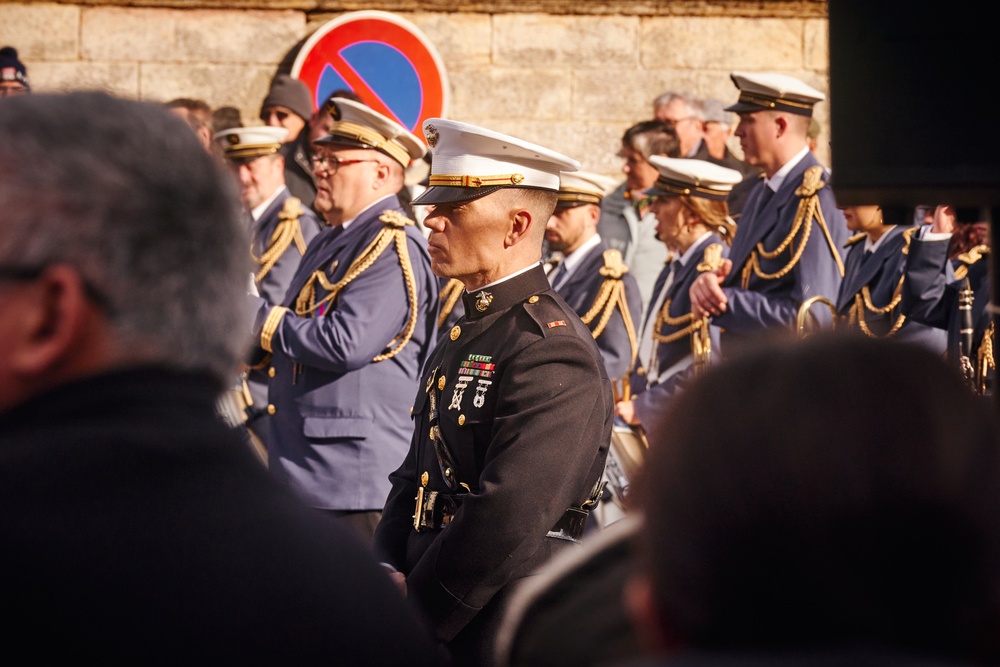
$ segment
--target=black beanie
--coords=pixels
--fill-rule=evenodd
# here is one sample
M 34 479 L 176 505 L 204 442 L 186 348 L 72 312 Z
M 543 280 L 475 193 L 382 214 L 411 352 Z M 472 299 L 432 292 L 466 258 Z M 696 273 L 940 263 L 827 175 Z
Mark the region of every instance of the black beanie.
M 30 84 L 24 64 L 18 58 L 17 51 L 12 47 L 6 46 L 0 49 L 0 80 L 7 81 L 16 81 L 21 83 L 30 91 Z
M 286 107 L 307 122 L 313 115 L 313 108 L 310 91 L 304 83 L 286 74 L 279 74 L 273 80 L 268 94 L 262 103 L 261 112 L 267 107 L 274 105 Z

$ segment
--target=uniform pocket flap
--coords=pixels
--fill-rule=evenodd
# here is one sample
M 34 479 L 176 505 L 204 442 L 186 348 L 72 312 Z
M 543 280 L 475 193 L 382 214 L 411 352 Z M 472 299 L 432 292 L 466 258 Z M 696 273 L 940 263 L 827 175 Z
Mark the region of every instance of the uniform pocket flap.
M 303 434 L 308 438 L 367 438 L 373 427 L 373 420 L 365 417 L 304 417 Z

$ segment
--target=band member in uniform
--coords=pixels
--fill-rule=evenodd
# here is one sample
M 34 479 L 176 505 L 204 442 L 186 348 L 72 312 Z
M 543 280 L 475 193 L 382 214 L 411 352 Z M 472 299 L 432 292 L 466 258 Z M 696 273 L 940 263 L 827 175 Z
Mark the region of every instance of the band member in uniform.
M 980 244 L 950 259 L 949 252 L 956 226 L 952 207 L 940 206 L 935 209 L 932 223 L 921 228 L 911 242 L 905 265 L 905 279 L 902 297 L 902 312 L 912 320 L 945 330 L 947 334 L 946 350 L 948 359 L 959 367 L 977 394 L 992 394 L 992 379 L 995 375 L 994 326 L 988 307 L 991 297 L 990 274 L 990 244 Z
M 261 305 L 256 322 L 261 350 L 268 354 L 270 432 L 269 467 L 275 476 L 291 485 L 310 506 L 327 511 L 353 524 L 369 541 L 389 490 L 388 476 L 406 452 L 412 430 L 406 408 L 411 403 L 420 370 L 434 341 L 438 283 L 432 274 L 424 236 L 402 213 L 395 195 L 402 186 L 404 168 L 426 151 L 422 142 L 398 124 L 362 104 L 338 98 L 330 135 L 321 140 L 313 157 L 318 186 L 315 204 L 331 227 L 313 240 L 279 306 Z
M 224 155 L 235 176 L 240 188 L 240 195 L 251 233 L 251 255 L 254 261 L 253 282 L 258 294 L 270 304 L 281 304 L 308 244 L 324 227 L 313 211 L 305 207 L 299 199 L 292 196 L 285 183 L 284 158 L 278 153 L 287 130 L 279 127 L 260 126 L 232 128 L 215 134 L 214 139 L 223 146 Z M 245 410 L 247 414 L 246 426 L 266 447 L 268 434 L 267 391 L 268 377 L 262 369 L 249 369 L 243 382 Z
M 616 384 L 625 378 L 633 365 L 637 353 L 636 326 L 641 315 L 641 301 L 636 282 L 623 262 L 620 251 L 608 248 L 596 231 L 601 212 L 600 204 L 604 196 L 615 185 L 611 179 L 587 172 L 568 172 L 560 175 L 560 186 L 556 208 L 546 226 L 546 239 L 549 250 L 558 254 L 553 260 L 554 266 L 547 274 L 552 286 L 591 330 L 603 357 L 609 377 Z
M 432 206 L 426 219 L 432 264 L 436 275 L 463 280 L 465 315 L 440 341 L 427 364 L 413 408 L 414 429 L 410 451 L 392 476 L 392 489 L 374 539 L 376 548 L 436 634 L 462 664 L 489 664 L 504 604 L 515 583 L 532 572 L 556 552 L 577 542 L 600 488 L 610 434 L 613 406 L 611 385 L 591 332 L 550 286 L 540 262 L 545 226 L 555 206 L 560 172 L 577 169 L 577 162 L 550 150 L 491 130 L 455 121 L 430 118 L 423 127 L 434 156 L 429 186 L 413 203 Z
M 836 207 L 827 172 L 807 146 L 807 132 L 814 105 L 825 98 L 823 93 L 792 77 L 768 73 L 734 73 L 730 76 L 740 91 L 739 101 L 726 109 L 738 113 L 740 120 L 734 135 L 739 137 L 747 163 L 763 168 L 764 176 L 748 196 L 729 255 L 720 270 L 702 273 L 691 287 L 692 311 L 697 319 L 707 315 L 723 330 L 722 343 L 724 347 L 772 327 L 795 328 L 801 305 L 815 295 L 835 301 L 844 271 L 841 249 L 848 236 L 842 214 Z M 832 315 L 815 310 L 812 315 L 821 323 L 828 323 Z
M 849 252 L 845 264 L 845 274 L 835 306 L 839 320 L 871 337 L 890 337 L 895 341 L 921 343 L 933 351 L 944 354 L 946 343 L 945 331 L 915 322 L 902 312 L 902 297 L 905 281 L 904 268 L 912 237 L 920 229 L 914 226 L 885 224 L 881 208 L 877 206 L 848 206 L 842 208 L 848 230 L 858 233 L 848 241 Z
M 650 427 L 665 409 L 667 401 L 693 369 L 693 364 L 707 362 L 712 348 L 700 350 L 708 323 L 692 315 L 689 288 L 701 274 L 716 270 L 726 256 L 736 228 L 728 214 L 727 199 L 733 186 L 741 181 L 742 175 L 738 171 L 700 160 L 654 156 L 651 161 L 661 175 L 646 195 L 652 198 L 651 209 L 657 219 L 657 237 L 667 246 L 672 258 L 657 279 L 652 306 L 643 324 L 640 342 L 641 357 L 632 383 L 635 396 L 616 405 L 616 414 L 632 426 Z M 718 343 L 718 332 L 710 326 L 710 345 Z M 699 350 L 699 359 L 695 359 L 694 350 Z

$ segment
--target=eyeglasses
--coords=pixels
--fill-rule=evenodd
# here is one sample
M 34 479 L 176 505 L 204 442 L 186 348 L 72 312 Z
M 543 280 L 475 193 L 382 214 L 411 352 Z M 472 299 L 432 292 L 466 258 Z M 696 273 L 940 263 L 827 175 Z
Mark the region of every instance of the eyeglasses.
M 312 155 L 311 160 L 314 170 L 321 169 L 327 171 L 332 175 L 337 173 L 340 167 L 348 165 L 366 162 L 378 162 L 378 160 L 372 159 L 341 159 L 334 156 Z

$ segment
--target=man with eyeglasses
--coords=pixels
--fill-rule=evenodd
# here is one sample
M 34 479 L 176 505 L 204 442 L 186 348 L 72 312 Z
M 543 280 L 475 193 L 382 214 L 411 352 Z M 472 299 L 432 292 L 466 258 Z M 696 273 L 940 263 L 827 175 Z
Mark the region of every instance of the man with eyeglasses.
M 257 293 L 270 304 L 281 303 L 308 245 L 324 226 L 312 210 L 305 207 L 299 199 L 291 195 L 284 181 L 284 160 L 278 152 L 286 132 L 283 128 L 259 126 L 234 128 L 217 133 L 214 138 L 223 148 L 226 161 L 240 189 L 240 198 L 250 231 L 253 280 Z M 246 426 L 266 449 L 269 435 L 269 416 L 266 409 L 268 377 L 262 368 L 251 368 L 245 376 L 244 388 L 250 397 L 246 410 L 247 417 Z
M 179 664 L 189 662 L 311 665 L 334 659 L 349 665 L 445 665 L 381 567 L 347 529 L 325 520 L 268 476 L 239 433 L 217 416 L 216 403 L 245 352 L 251 315 L 246 298 L 249 238 L 225 175 L 184 124 L 161 105 L 89 93 L 23 95 L 0 103 L 0 418 L 0 524 L 3 528 L 0 580 L 5 602 L 18 610 L 4 621 L 4 647 L 40 663 Z
M 423 142 L 394 121 L 357 102 L 337 98 L 329 135 L 317 141 L 313 161 L 317 187 L 315 206 L 331 227 L 312 240 L 284 298 L 276 305 L 261 303 L 255 330 L 264 358 L 256 360 L 269 376 L 267 412 L 271 415 L 268 455 L 271 473 L 291 486 L 306 503 L 351 524 L 365 540 L 370 540 L 389 491 L 388 475 L 405 455 L 412 432 L 409 411 L 417 387 L 418 373 L 431 348 L 436 330 L 437 280 L 431 272 L 426 240 L 415 224 L 402 213 L 396 194 L 402 186 L 405 166 L 426 153 Z
M 31 88 L 25 65 L 20 61 L 16 49 L 10 46 L 0 47 L 0 97 L 10 97 L 31 93 Z

